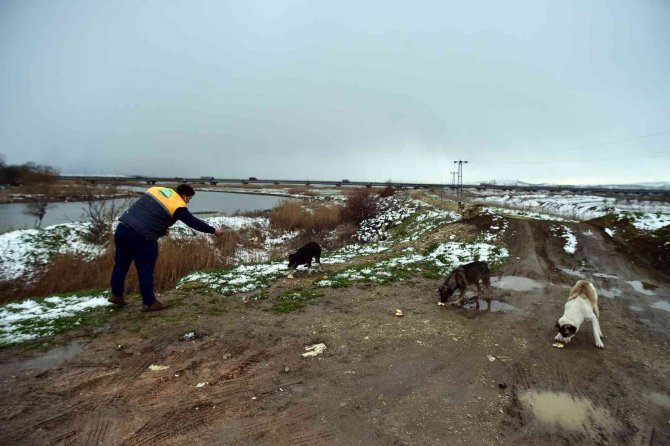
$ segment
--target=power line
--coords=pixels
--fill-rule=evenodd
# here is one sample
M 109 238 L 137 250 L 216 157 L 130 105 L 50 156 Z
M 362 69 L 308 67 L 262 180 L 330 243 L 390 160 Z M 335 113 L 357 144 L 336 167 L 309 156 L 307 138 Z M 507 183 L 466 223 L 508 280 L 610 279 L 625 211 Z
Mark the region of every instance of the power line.
M 511 164 L 520 165 L 532 165 L 555 164 L 560 164 L 580 162 L 587 162 L 595 163 L 615 161 L 634 161 L 642 159 L 651 159 L 664 158 L 662 155 L 665 155 L 665 158 L 669 159 L 670 153 L 670 149 L 643 154 L 636 153 L 623 157 L 612 158 L 608 157 L 604 159 L 595 160 L 591 157 L 584 157 L 580 160 L 561 160 L 560 157 L 545 161 L 524 161 L 508 160 L 500 162 L 478 162 L 477 165 L 507 165 Z
M 618 144 L 630 141 L 666 135 L 670 135 L 670 130 L 666 131 L 649 134 L 630 137 L 612 141 L 598 143 L 579 146 L 577 147 L 552 149 L 548 151 L 553 154 L 557 154 L 573 152 L 577 152 L 589 148 Z M 536 162 L 512 161 L 508 161 L 517 164 L 533 164 Z M 495 164 L 509 164 L 507 163 L 501 163 L 481 162 L 480 165 Z M 639 159 L 641 155 L 635 154 L 627 159 Z M 652 154 L 663 154 L 670 150 L 669 148 L 668 150 L 657 152 L 652 152 Z M 541 165 L 547 162 L 539 162 Z
M 669 134 L 670 134 L 670 130 L 666 131 L 650 134 L 631 137 L 613 141 L 599 143 L 586 145 L 573 148 L 569 148 L 562 150 L 552 150 L 552 152 L 559 152 L 578 151 L 586 148 L 599 147 L 599 146 L 617 144 L 630 141 L 647 138 Z

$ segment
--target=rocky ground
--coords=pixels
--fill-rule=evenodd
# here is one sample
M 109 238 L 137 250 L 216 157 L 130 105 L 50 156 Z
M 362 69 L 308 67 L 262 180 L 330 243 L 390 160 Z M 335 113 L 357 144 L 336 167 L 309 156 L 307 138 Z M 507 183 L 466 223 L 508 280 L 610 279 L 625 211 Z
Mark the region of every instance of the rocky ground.
M 623 239 L 608 236 L 598 222 L 566 223 L 578 240 L 576 253 L 566 253 L 564 240 L 554 235 L 553 222 L 507 216 L 503 242 L 510 256 L 496 273 L 493 311 L 437 306 L 439 280 L 419 274 L 383 284 L 359 282 L 341 288 L 315 287 L 315 277 L 302 273 L 275 281 L 261 293 L 227 296 L 183 287 L 162 296 L 172 307 L 160 313 L 142 314 L 136 298 L 124 309 L 113 309 L 106 323 L 60 336 L 61 347 L 45 352 L 31 352 L 19 347 L 0 350 L 0 443 L 32 445 L 177 445 L 353 445 L 477 445 L 670 444 L 670 283 L 666 273 Z M 599 293 L 605 349 L 596 349 L 588 322 L 565 349 L 553 349 L 554 323 L 561 314 L 568 290 L 580 277 L 593 281 Z M 443 225 L 406 244 L 418 250 L 456 235 L 479 232 L 492 224 L 489 218 L 476 213 L 459 222 Z M 282 305 L 283 296 L 300 289 L 305 300 L 294 306 Z M 322 342 L 327 347 L 322 353 L 304 358 L 305 348 Z M 324 265 L 327 275 L 351 265 Z

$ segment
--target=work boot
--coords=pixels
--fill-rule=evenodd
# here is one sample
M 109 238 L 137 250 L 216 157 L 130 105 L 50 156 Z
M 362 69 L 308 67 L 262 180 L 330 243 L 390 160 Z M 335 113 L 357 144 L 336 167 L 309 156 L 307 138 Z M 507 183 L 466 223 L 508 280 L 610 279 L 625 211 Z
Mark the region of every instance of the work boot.
M 167 304 L 165 304 L 161 303 L 157 298 L 153 301 L 155 302 L 150 305 L 144 305 L 142 311 L 146 312 L 155 311 L 159 311 L 164 309 L 167 308 Z
M 107 300 L 107 301 L 121 307 L 128 305 L 123 296 L 121 296 L 111 295 Z

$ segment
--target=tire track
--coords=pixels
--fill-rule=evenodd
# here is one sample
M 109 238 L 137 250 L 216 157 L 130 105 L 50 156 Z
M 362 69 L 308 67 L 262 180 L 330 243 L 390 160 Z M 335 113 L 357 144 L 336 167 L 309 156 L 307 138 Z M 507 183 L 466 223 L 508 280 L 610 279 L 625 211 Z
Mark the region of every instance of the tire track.
M 183 408 L 171 410 L 163 414 L 157 414 L 121 444 L 128 446 L 149 446 L 163 444 L 179 437 L 192 434 L 195 432 L 208 430 L 213 423 L 225 417 L 235 416 L 244 409 L 245 405 L 233 404 L 238 408 L 230 410 L 232 400 L 247 399 L 253 392 L 245 380 L 231 381 L 219 386 L 208 386 L 208 393 L 202 394 L 196 394 L 196 400 L 185 403 Z
M 94 419 L 92 424 L 89 424 L 90 428 L 88 430 L 83 444 L 86 445 L 97 446 L 102 445 L 109 426 L 109 418 L 103 415 L 100 410 L 96 410 L 93 415 Z
M 94 421 L 91 428 L 87 432 L 84 440 L 82 444 L 86 446 L 97 446 L 105 443 L 105 437 L 108 431 L 110 422 L 109 421 L 110 417 L 105 416 L 104 409 L 118 403 L 131 394 L 133 385 L 139 376 L 146 371 L 149 365 L 157 359 L 159 350 L 160 352 L 170 343 L 170 336 L 164 336 L 153 346 L 150 353 L 142 356 L 137 360 L 132 362 L 129 368 L 121 373 L 113 379 L 110 385 L 115 388 L 109 394 L 105 396 L 96 404 L 92 414 Z M 133 381 L 130 385 L 124 386 L 125 382 Z
M 151 421 L 144 425 L 129 438 L 122 443 L 123 446 L 148 446 L 161 445 L 174 439 L 188 435 L 198 431 L 206 430 L 208 426 L 216 421 L 221 420 L 223 416 L 228 417 L 235 415 L 235 411 L 229 411 L 223 406 L 219 409 L 219 404 L 203 405 L 199 403 L 182 409 L 174 410 L 168 412 L 160 416 L 154 416 Z
M 248 373 L 248 369 L 264 360 L 269 358 L 271 356 L 267 353 L 263 351 L 253 354 L 248 358 L 242 361 L 242 363 L 238 365 L 233 367 L 225 372 L 220 376 L 214 380 L 212 384 L 216 384 L 221 381 L 226 381 L 231 380 L 238 379 Z

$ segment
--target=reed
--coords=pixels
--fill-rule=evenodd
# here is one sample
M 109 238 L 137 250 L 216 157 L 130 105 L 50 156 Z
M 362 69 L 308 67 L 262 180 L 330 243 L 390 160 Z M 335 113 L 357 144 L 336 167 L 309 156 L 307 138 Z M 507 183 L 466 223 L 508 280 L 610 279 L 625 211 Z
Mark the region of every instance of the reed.
M 38 271 L 35 278 L 30 282 L 20 281 L 0 282 L 1 301 L 6 302 L 31 297 L 49 296 L 69 292 L 91 289 L 108 289 L 114 261 L 114 248 L 107 250 L 101 255 L 92 260 L 88 260 L 77 254 L 57 254 L 52 257 L 47 267 Z M 160 241 L 159 255 L 154 272 L 155 291 L 160 292 L 174 288 L 181 277 L 195 271 L 226 267 L 231 264 L 239 240 L 236 231 L 225 231 L 221 238 L 199 237 L 174 240 L 166 237 Z M 138 282 L 135 268 L 131 265 L 125 284 L 127 293 L 138 292 Z
M 294 231 L 298 230 L 310 233 L 317 233 L 334 229 L 342 223 L 340 207 L 335 205 L 320 205 L 314 206 L 308 209 L 300 202 L 292 201 L 282 201 L 276 206 L 272 210 L 270 217 L 270 223 L 273 228 L 285 231 Z

